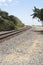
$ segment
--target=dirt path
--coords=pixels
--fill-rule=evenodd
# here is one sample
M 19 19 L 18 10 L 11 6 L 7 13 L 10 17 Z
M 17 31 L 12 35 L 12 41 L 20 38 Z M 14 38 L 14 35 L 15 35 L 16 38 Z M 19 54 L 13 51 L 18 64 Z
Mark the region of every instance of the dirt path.
M 34 28 L 31 30 L 29 30 L 20 35 L 17 36 L 12 38 L 12 39 L 6 41 L 2 43 L 0 43 L 0 65 L 43 65 L 43 34 L 39 33 L 41 32 L 36 32 Z M 41 29 L 36 28 L 39 30 Z

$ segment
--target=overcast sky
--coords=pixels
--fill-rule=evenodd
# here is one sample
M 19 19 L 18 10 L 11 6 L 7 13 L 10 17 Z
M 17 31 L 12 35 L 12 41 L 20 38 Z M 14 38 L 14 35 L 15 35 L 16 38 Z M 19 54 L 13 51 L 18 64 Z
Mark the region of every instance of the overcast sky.
M 8 12 L 10 14 L 17 16 L 19 18 L 20 18 L 21 21 L 26 24 L 30 25 L 34 25 L 35 23 L 35 25 L 40 24 L 42 24 L 36 20 L 38 19 L 35 20 L 34 18 L 34 21 L 30 15 L 34 12 L 32 10 L 34 7 L 35 6 L 39 8 L 43 8 L 43 0 L 0 0 L 0 9 L 1 9 Z

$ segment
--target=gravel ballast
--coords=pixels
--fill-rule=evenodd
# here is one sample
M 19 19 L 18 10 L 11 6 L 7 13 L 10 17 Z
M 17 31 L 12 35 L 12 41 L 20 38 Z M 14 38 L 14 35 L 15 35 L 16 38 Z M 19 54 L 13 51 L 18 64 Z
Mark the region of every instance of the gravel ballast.
M 33 31 L 35 30 L 35 28 L 31 28 L 33 29 L 28 30 L 17 36 L 15 36 L 9 39 L 10 40 L 5 40 L 4 42 L 0 43 L 0 65 L 43 65 L 43 34 L 39 33 L 41 32 L 37 32 Z M 37 30 L 37 29 L 36 28 L 36 30 Z

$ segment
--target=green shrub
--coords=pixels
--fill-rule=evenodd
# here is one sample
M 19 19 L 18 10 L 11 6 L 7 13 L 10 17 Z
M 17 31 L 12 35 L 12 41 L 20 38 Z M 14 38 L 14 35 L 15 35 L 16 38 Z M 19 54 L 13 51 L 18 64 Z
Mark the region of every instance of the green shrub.
M 21 20 L 16 17 L 12 15 L 9 16 L 7 12 L 3 11 L 0 11 L 0 31 L 13 30 L 22 28 L 24 25 L 24 24 L 20 21 Z

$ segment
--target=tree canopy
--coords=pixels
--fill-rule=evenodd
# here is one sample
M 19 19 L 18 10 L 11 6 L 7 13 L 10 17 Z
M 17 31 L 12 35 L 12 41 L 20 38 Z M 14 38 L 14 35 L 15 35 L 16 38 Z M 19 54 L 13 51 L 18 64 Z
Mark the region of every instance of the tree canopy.
M 34 6 L 33 13 L 31 16 L 33 16 L 33 18 L 38 18 L 39 21 L 42 21 L 42 26 L 43 24 L 43 8 L 40 9 L 35 7 Z
M 0 10 L 0 16 L 4 17 L 8 16 L 8 13 L 4 11 Z

